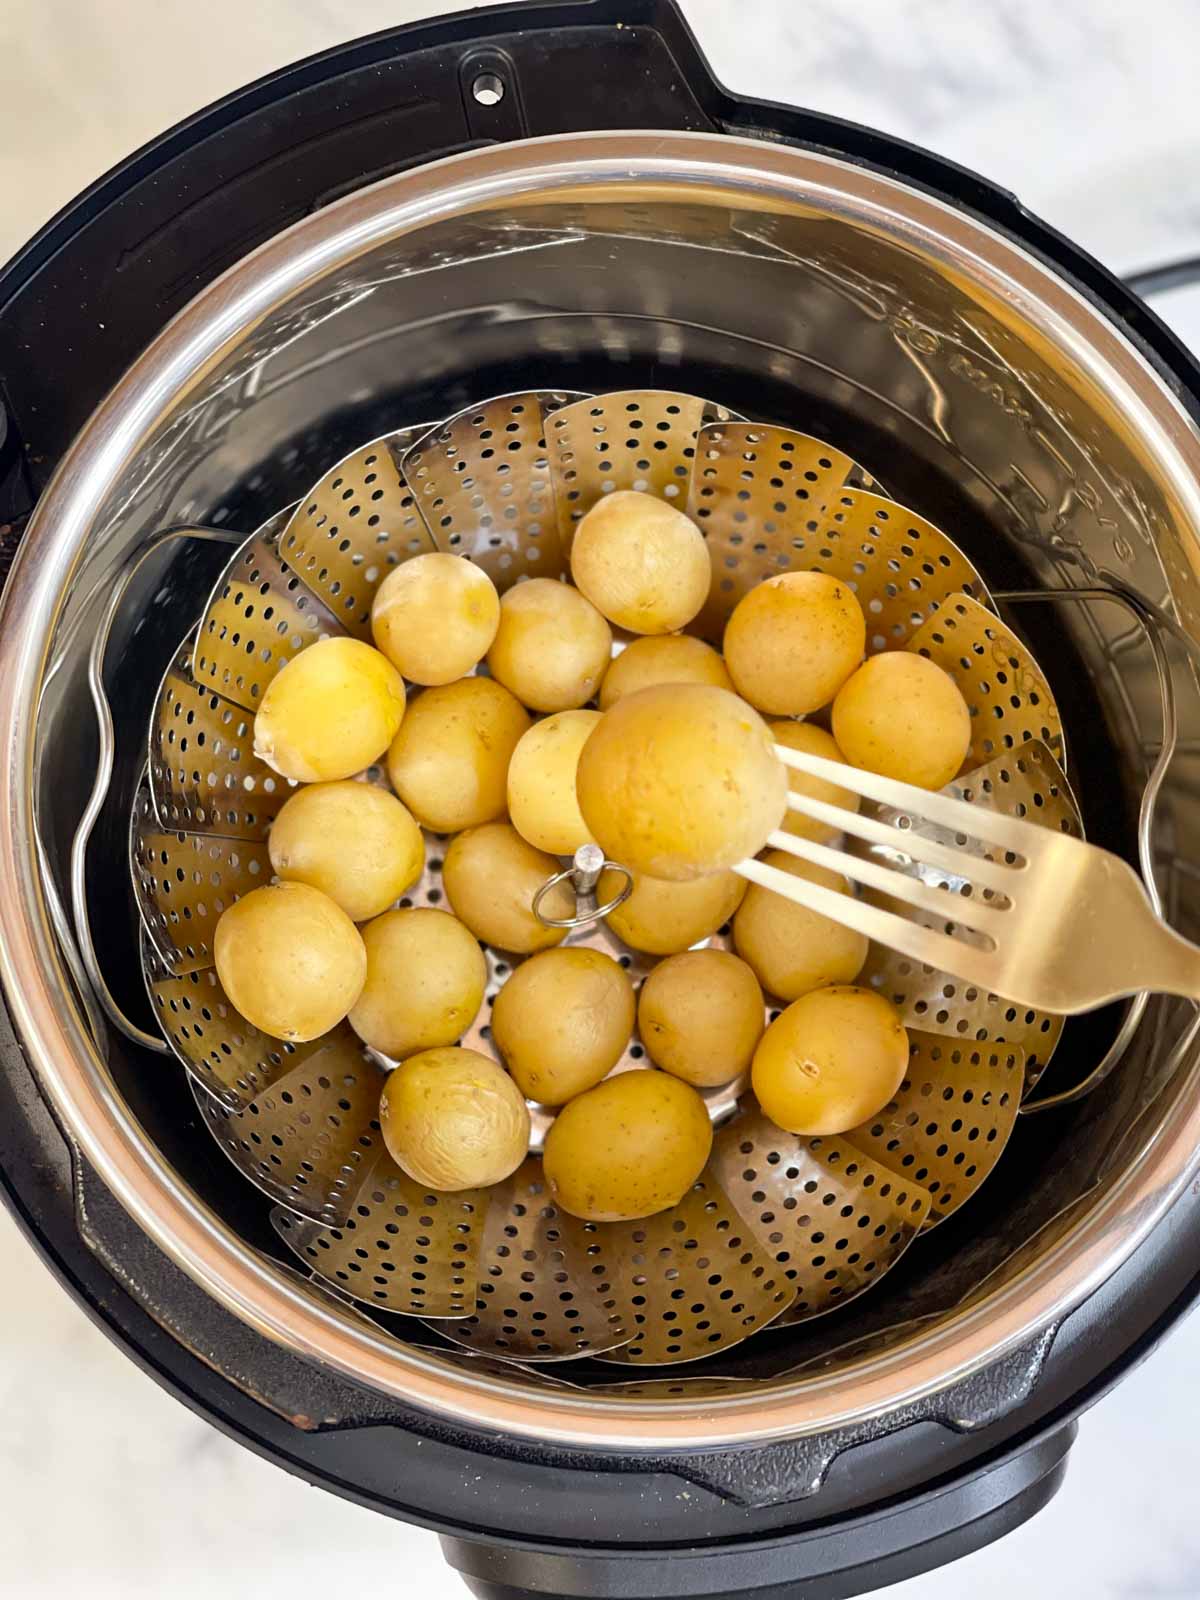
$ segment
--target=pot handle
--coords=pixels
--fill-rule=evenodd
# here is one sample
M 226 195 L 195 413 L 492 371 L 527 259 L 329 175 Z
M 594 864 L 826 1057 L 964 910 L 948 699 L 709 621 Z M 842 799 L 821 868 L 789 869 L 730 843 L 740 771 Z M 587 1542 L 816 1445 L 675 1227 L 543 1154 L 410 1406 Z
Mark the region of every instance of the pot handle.
M 124 564 L 106 601 L 89 649 L 88 682 L 97 721 L 99 752 L 92 789 L 72 840 L 70 855 L 70 882 L 75 941 L 87 980 L 107 1020 L 135 1044 L 161 1054 L 170 1054 L 170 1047 L 161 1036 L 148 1033 L 125 1015 L 109 988 L 101 968 L 91 928 L 86 889 L 87 852 L 93 829 L 107 798 L 113 774 L 115 751 L 114 721 L 104 682 L 106 653 L 115 619 L 132 582 L 147 560 L 178 539 L 195 539 L 237 545 L 244 536 L 230 530 L 191 526 L 178 526 L 157 531 Z

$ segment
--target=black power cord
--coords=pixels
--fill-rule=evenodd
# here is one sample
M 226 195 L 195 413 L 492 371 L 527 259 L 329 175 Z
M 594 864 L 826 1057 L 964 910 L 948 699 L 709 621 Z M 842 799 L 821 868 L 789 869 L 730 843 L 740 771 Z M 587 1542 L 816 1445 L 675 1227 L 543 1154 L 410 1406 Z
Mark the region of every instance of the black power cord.
M 1200 256 L 1191 256 L 1147 268 L 1125 276 L 1124 281 L 1128 287 L 1143 298 L 1185 287 L 1200 281 Z

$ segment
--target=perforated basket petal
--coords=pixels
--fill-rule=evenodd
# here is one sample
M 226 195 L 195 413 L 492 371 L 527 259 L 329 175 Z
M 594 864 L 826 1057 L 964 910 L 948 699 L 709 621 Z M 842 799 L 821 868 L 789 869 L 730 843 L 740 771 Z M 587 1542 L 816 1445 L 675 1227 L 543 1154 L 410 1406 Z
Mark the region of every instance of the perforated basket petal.
M 939 529 L 916 514 L 867 491 L 844 490 L 827 506 L 815 507 L 807 518 L 786 522 L 779 518 L 779 528 L 748 543 L 737 533 L 712 528 L 709 534 L 715 584 L 700 625 L 716 640 L 738 600 L 756 584 L 783 571 L 821 571 L 846 583 L 856 594 L 866 615 L 868 652 L 902 647 L 950 595 L 968 588 L 986 598 L 984 583 L 964 554 Z
M 216 924 L 225 909 L 243 895 L 271 882 L 272 870 L 266 844 L 258 840 L 159 829 L 146 793 L 143 789 L 131 839 L 131 860 L 138 907 L 142 922 L 165 969 L 177 976 L 211 967 Z
M 549 421 L 547 433 L 555 485 L 561 551 L 568 555 L 576 525 L 601 497 L 617 490 L 637 490 L 675 503 L 681 510 L 686 508 L 699 431 L 708 423 L 736 420 L 736 414 L 714 402 L 674 391 L 631 390 L 594 396 L 564 407 Z
M 675 1208 L 635 1222 L 598 1225 L 619 1292 L 618 1304 L 625 1305 L 634 1330 L 631 1341 L 604 1358 L 626 1364 L 664 1365 L 693 1361 L 733 1346 L 784 1316 L 794 1302 L 795 1286 L 724 1191 L 714 1163 Z
M 315 1042 L 309 1050 L 289 1057 L 285 1069 L 239 1112 L 210 1095 L 194 1077 L 191 1083 L 198 1110 L 227 1157 L 260 1190 L 292 1210 L 326 1224 L 341 1222 L 348 1214 L 365 1163 L 380 1151 L 377 1116 L 384 1073 L 345 1023 Z
M 413 556 L 438 548 L 421 514 L 400 462 L 408 449 L 429 431 L 425 424 L 392 432 L 361 447 L 334 465 L 300 502 L 277 541 L 280 556 L 351 634 L 370 643 L 370 613 L 375 591 L 390 569 Z
M 473 1313 L 464 1320 L 442 1325 L 438 1331 L 478 1352 L 520 1361 L 539 1363 L 599 1354 L 629 1341 L 632 1331 L 631 1320 L 618 1292 L 612 1240 L 607 1229 L 594 1228 L 560 1211 L 552 1202 L 543 1180 L 541 1160 L 530 1159 L 509 1179 L 488 1191 L 480 1244 L 478 1290 Z
M 482 567 L 502 591 L 524 576 L 557 576 L 565 563 L 555 506 L 555 488 L 547 454 L 546 431 L 552 414 L 578 397 L 570 391 L 538 391 L 499 397 L 473 406 L 432 429 L 403 455 L 403 470 L 415 493 L 417 506 L 438 548 L 462 555 Z
M 928 1216 L 932 1199 L 926 1188 L 871 1158 L 846 1137 L 806 1138 L 781 1131 L 752 1103 L 716 1133 L 711 1168 L 763 1250 L 769 1252 L 790 1286 L 794 1297 L 780 1320 L 785 1325 L 821 1314 L 867 1290 L 902 1256 Z
M 336 615 L 304 584 L 299 574 L 281 559 L 271 535 L 260 532 L 238 549 L 219 579 L 199 624 L 193 656 L 192 675 L 199 682 L 249 710 L 256 710 L 266 689 L 281 667 L 309 644 L 322 637 L 346 632 Z
M 458 1318 L 476 1295 L 481 1232 L 489 1198 L 484 1190 L 447 1194 L 430 1191 L 404 1174 L 379 1143 L 375 1145 L 370 1159 L 359 1171 L 336 1227 L 322 1226 L 298 1218 L 284 1207 L 274 1209 L 271 1219 L 276 1232 L 308 1268 L 360 1303 L 376 1309 L 429 1318 Z
M 937 663 L 955 680 L 972 714 L 972 740 L 968 764 L 975 768 L 1014 751 L 1030 740 L 1040 740 L 1060 762 L 1065 758 L 1061 716 L 1047 680 L 1030 651 L 1002 621 L 967 593 L 951 595 L 934 616 L 913 634 L 907 647 Z
M 1023 1086 L 1025 1059 L 1022 1050 L 1012 1045 L 966 1042 L 915 1031 L 910 1033 L 910 1066 L 895 1098 L 874 1117 L 846 1133 L 845 1140 L 877 1162 L 928 1191 L 932 1203 L 924 1224 L 926 1230 L 965 1204 L 995 1167 L 1015 1126 Z
M 149 782 L 155 814 L 162 828 L 257 840 L 265 839 L 272 819 L 292 791 L 292 786 L 257 757 L 253 747 L 253 714 L 241 705 L 196 681 L 192 674 L 192 651 L 189 645 L 168 669 L 157 696 L 151 724 Z
M 939 529 L 924 518 L 863 486 L 870 481 L 865 469 L 824 441 L 787 429 L 729 423 L 701 430 L 686 510 L 706 536 L 713 570 L 711 596 L 691 630 L 718 642 L 732 608 L 757 583 L 786 571 L 820 571 L 844 581 L 859 597 L 867 619 L 869 649 L 899 648 L 950 594 L 963 590 L 986 600 L 984 581 L 964 553 Z
M 176 974 L 159 957 L 142 928 L 142 961 L 148 995 L 159 1026 L 184 1066 L 212 1096 L 231 1110 L 241 1110 L 295 1062 L 316 1048 L 316 1044 L 291 1044 L 269 1037 L 244 1019 L 228 999 L 212 966 Z
M 723 552 L 728 548 L 753 552 L 760 541 L 765 547 L 756 553 L 767 557 L 773 537 L 788 527 L 808 521 L 851 481 L 864 479 L 867 474 L 848 454 L 817 438 L 789 429 L 764 424 L 728 422 L 705 425 L 698 434 L 686 508 L 715 550 Z

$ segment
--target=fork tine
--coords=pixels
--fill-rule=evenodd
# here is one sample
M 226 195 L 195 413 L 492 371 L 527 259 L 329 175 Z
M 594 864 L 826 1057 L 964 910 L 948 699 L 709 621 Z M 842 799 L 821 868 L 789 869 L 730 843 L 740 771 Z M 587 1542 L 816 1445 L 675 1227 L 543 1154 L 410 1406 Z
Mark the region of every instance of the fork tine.
M 928 791 L 842 763 L 775 745 L 775 754 L 785 766 L 857 793 L 890 808 L 910 813 L 959 833 L 1011 850 L 1012 832 L 1022 826 L 1017 820 L 933 791 Z M 1042 832 L 1035 824 L 1028 824 L 1031 847 Z
M 768 844 L 793 856 L 825 867 L 947 921 L 972 928 L 995 942 L 990 930 L 994 927 L 998 932 L 1008 909 L 971 897 L 965 897 L 928 885 L 921 879 L 894 868 L 778 830 L 768 837 Z
M 874 844 L 881 845 L 929 866 L 939 867 L 979 885 L 1007 894 L 1013 883 L 1014 867 L 969 854 L 961 848 L 946 845 L 913 829 L 902 829 L 869 816 L 839 807 L 806 795 L 790 792 L 789 809 Z
M 750 881 L 855 930 L 872 940 L 933 968 L 950 971 L 962 979 L 990 989 L 994 976 L 995 957 L 989 952 L 838 891 L 830 890 L 755 859 L 738 863 L 733 870 Z

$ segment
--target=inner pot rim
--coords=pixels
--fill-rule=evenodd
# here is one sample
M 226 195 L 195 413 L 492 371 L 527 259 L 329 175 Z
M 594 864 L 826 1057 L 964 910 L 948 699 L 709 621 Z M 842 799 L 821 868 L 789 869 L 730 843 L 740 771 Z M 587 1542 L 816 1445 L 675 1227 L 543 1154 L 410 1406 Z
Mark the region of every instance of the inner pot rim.
M 94 414 L 62 462 L 30 522 L 0 607 L 0 883 L 0 969 L 13 1017 L 44 1091 L 80 1150 L 135 1221 L 181 1269 L 239 1319 L 295 1353 L 367 1386 L 444 1417 L 508 1434 L 604 1449 L 689 1449 L 793 1437 L 845 1427 L 929 1397 L 1043 1334 L 1097 1288 L 1142 1242 L 1200 1166 L 1200 1073 L 1194 1063 L 1163 1096 L 1160 1126 L 1135 1159 L 1063 1237 L 1013 1281 L 939 1327 L 830 1373 L 783 1380 L 749 1396 L 648 1401 L 526 1388 L 518 1381 L 465 1373 L 431 1352 L 401 1349 L 354 1315 L 308 1296 L 248 1247 L 178 1179 L 135 1122 L 88 1033 L 52 930 L 33 846 L 35 751 L 39 692 L 64 596 L 106 495 L 166 411 L 184 408 L 197 382 L 283 300 L 380 243 L 465 212 L 556 198 L 709 200 L 751 209 L 817 210 L 886 236 L 982 291 L 994 311 L 1042 337 L 1081 384 L 1127 420 L 1194 549 L 1200 527 L 1200 433 L 1140 352 L 1079 293 L 1026 252 L 971 217 L 899 182 L 825 155 L 723 135 L 645 132 L 559 136 L 461 155 L 396 176 L 331 205 L 265 244 L 201 293 L 152 343 Z

